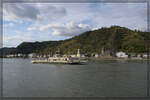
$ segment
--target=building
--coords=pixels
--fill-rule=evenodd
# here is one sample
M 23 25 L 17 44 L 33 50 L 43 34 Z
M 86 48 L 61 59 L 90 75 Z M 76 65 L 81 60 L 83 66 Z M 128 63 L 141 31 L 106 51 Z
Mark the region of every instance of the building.
M 148 58 L 148 55 L 147 54 L 143 54 L 143 58 Z M 150 58 L 150 55 L 149 56 Z
M 69 55 L 72 57 L 76 57 L 78 55 Z
M 19 53 L 18 52 L 17 57 L 22 57 L 24 55 Z
M 83 58 L 87 56 L 85 54 L 81 54 L 82 59 Z
M 116 57 L 121 58 L 128 58 L 128 55 L 124 52 L 117 52 L 116 55 Z
M 137 54 L 137 58 L 142 58 L 142 54 Z
M 102 47 L 101 54 L 101 55 L 105 55 L 104 47 L 103 49 Z
M 10 54 L 5 56 L 8 58 L 11 58 L 15 56 L 12 54 Z
M 135 53 L 130 53 L 130 57 L 133 58 L 137 57 L 137 54 Z
M 111 57 L 112 52 L 109 50 L 104 50 L 104 48 L 102 48 L 101 52 L 101 56 L 106 57 Z
M 80 53 L 80 49 L 78 49 L 77 53 L 77 57 L 81 57 Z
M 99 54 L 97 52 L 95 55 L 95 58 L 98 58 L 99 56 Z
M 27 57 L 31 58 L 35 58 L 36 57 L 36 53 L 31 53 L 27 55 L 29 56 Z
M 106 50 L 105 52 L 104 50 L 104 56 L 111 56 L 111 51 L 110 50 Z

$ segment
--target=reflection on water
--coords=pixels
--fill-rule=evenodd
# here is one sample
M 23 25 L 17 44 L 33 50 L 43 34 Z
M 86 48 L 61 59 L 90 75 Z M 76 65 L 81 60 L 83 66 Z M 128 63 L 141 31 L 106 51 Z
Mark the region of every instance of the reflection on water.
M 123 97 L 127 96 L 127 97 L 131 96 L 135 97 L 136 96 L 146 96 L 146 66 L 147 66 L 145 61 L 93 61 L 88 62 L 88 64 L 84 65 L 75 65 L 53 64 L 32 64 L 29 59 L 4 59 L 3 62 L 3 69 L 4 67 L 3 73 L 4 79 L 3 83 L 4 87 L 3 86 L 4 92 L 4 96 L 19 97 L 25 97 L 23 96 L 30 97 L 65 97 L 90 97 L 95 96 L 93 97 L 116 96 L 123 96 Z

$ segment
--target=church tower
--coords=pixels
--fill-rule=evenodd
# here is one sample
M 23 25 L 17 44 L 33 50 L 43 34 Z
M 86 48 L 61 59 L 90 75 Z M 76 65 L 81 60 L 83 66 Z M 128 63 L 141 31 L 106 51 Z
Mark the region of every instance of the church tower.
M 77 57 L 81 57 L 80 53 L 80 49 L 78 49 L 77 52 Z
M 101 53 L 104 57 L 104 48 L 102 48 Z

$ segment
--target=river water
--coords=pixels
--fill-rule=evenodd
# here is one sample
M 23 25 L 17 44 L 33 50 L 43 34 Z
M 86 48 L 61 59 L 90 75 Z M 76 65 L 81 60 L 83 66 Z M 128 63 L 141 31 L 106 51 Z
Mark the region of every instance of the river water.
M 29 59 L 3 59 L 3 93 L 5 97 L 107 97 L 117 97 L 144 97 L 146 96 L 147 84 L 147 80 L 146 82 L 147 76 L 147 65 L 146 61 L 103 61 L 105 60 L 97 61 L 90 61 L 85 65 L 75 65 L 53 64 L 32 64 Z

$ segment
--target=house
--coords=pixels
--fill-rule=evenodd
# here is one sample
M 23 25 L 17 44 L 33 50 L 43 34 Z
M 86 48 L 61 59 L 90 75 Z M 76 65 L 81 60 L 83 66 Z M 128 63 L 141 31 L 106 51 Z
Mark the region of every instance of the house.
M 143 58 L 147 58 L 148 56 L 148 55 L 147 54 L 143 54 Z M 149 54 L 149 56 L 149 58 L 150 56 Z
M 121 58 L 128 58 L 128 55 L 124 52 L 117 52 L 116 55 L 116 57 Z
M 43 57 L 46 58 L 49 56 L 45 54 L 44 53 Z
M 85 54 L 81 54 L 82 59 L 83 58 L 87 56 Z
M 101 51 L 101 56 L 106 57 L 111 57 L 112 52 L 109 50 L 105 50 L 103 47 Z
M 97 57 L 95 58 L 99 57 L 99 54 L 97 53 L 93 53 L 92 52 L 91 57 Z
M 104 56 L 111 56 L 111 51 L 107 50 L 105 51 L 104 52 Z
M 137 58 L 142 58 L 142 54 L 137 54 Z
M 31 58 L 35 58 L 36 57 L 36 53 L 31 53 L 27 55 L 29 56 L 27 57 Z
M 24 55 L 19 53 L 18 52 L 17 57 L 22 57 Z
M 15 56 L 12 54 L 10 54 L 5 56 L 8 58 L 11 58 Z
M 69 55 L 72 57 L 77 57 L 77 55 Z
M 104 55 L 105 55 L 104 47 L 103 49 L 102 47 L 101 54 Z
M 99 56 L 97 52 L 95 55 L 95 58 L 98 58 Z
M 137 54 L 135 53 L 130 53 L 130 57 L 133 58 L 137 57 Z

